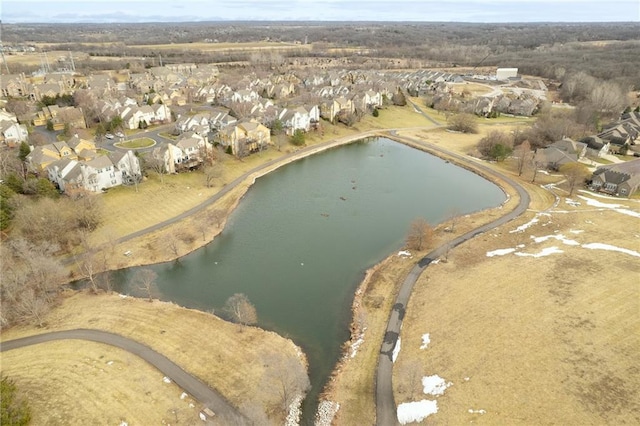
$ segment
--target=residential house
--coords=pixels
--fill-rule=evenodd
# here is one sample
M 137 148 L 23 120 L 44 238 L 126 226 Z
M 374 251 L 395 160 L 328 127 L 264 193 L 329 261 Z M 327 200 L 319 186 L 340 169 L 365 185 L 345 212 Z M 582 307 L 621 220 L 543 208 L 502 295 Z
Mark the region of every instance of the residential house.
M 244 90 L 239 90 L 233 93 L 231 97 L 231 102 L 252 102 L 257 101 L 260 97 L 258 93 L 253 90 L 243 89 Z
M 586 155 L 587 149 L 587 145 L 584 143 L 574 141 L 568 138 L 563 139 L 563 140 L 555 142 L 544 149 L 538 149 L 535 154 L 534 159 L 535 163 L 540 167 L 546 168 L 552 170 L 558 170 L 562 165 L 578 161 Z
M 206 147 L 204 139 L 195 137 L 189 137 L 180 139 L 175 145 L 183 151 L 182 160 L 180 164 L 182 168 L 186 168 L 191 169 L 199 166 L 204 160 L 202 151 Z
M 9 98 L 20 98 L 27 97 L 31 91 L 30 85 L 27 81 L 24 74 L 15 74 L 11 75 L 3 75 L 0 79 L 0 88 L 2 97 Z
M 627 197 L 640 189 L 640 159 L 636 159 L 627 162 L 608 165 L 598 167 L 592 175 L 590 187 L 595 190 L 615 195 Z
M 231 149 L 231 154 L 241 157 L 266 148 L 271 142 L 270 133 L 270 129 L 255 120 L 243 120 L 234 125 L 228 127 L 220 131 L 219 135 L 222 145 Z
M 116 168 L 111 160 L 108 156 L 104 155 L 95 158 L 91 160 L 80 163 L 84 179 L 84 188 L 93 192 L 100 192 L 105 190 L 122 184 L 122 172 Z
M 55 161 L 48 165 L 47 164 L 46 170 L 48 175 L 48 179 L 56 185 L 59 190 L 63 192 L 68 189 L 77 188 L 83 188 L 84 177 L 82 173 L 82 169 L 79 162 L 75 159 L 69 158 L 63 158 Z
M 0 123 L 0 142 L 5 144 L 9 146 L 14 146 L 22 142 L 27 140 L 28 136 L 28 132 L 26 126 L 17 123 L 11 120 L 2 120 Z
M 116 151 L 108 154 L 109 158 L 116 168 L 121 172 L 122 180 L 122 184 L 128 185 L 133 184 L 137 181 L 141 181 L 142 177 L 140 162 L 138 158 L 132 150 L 125 151 Z
M 184 157 L 183 151 L 178 147 L 171 143 L 166 143 L 168 144 L 155 148 L 152 152 L 152 157 L 163 162 L 165 172 L 173 174 L 179 169 L 183 161 Z
M 581 142 L 587 144 L 587 152 L 586 156 L 591 157 L 600 158 L 608 154 L 609 152 L 610 143 L 594 135 L 581 139 Z
M 321 117 L 333 122 L 339 114 L 351 114 L 355 112 L 355 107 L 352 100 L 342 97 L 338 97 L 338 98 L 324 102 L 320 106 L 320 113 Z
M 73 150 L 68 146 L 66 142 L 57 142 L 51 144 L 35 147 L 27 157 L 27 162 L 31 171 L 36 172 L 44 171 L 48 165 L 62 158 L 69 158 L 77 160 L 77 156 Z

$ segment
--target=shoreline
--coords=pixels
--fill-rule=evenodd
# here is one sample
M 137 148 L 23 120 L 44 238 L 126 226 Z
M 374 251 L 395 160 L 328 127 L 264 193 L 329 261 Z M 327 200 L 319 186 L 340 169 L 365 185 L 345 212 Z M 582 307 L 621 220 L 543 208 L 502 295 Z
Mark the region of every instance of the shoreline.
M 398 135 L 395 130 L 374 130 L 344 137 L 318 145 L 313 145 L 294 152 L 285 158 L 274 160 L 273 164 L 267 165 L 258 170 L 248 173 L 221 197 L 213 202 L 206 200 L 202 203 L 203 207 L 191 215 L 163 226 L 149 234 L 162 234 L 168 231 L 174 226 L 181 224 L 189 220 L 196 220 L 201 216 L 219 208 L 225 201 L 229 202 L 212 233 L 205 238 L 195 241 L 176 255 L 163 256 L 159 259 L 139 262 L 127 262 L 127 264 L 110 265 L 103 272 L 124 268 L 164 263 L 174 261 L 203 247 L 212 242 L 216 237 L 222 233 L 230 216 L 237 207 L 248 191 L 258 179 L 288 164 L 324 151 L 373 137 L 383 137 L 454 163 L 457 167 L 462 167 L 495 184 L 505 193 L 506 198 L 503 203 L 488 210 L 502 208 L 511 198 L 504 188 L 503 183 L 482 172 L 474 166 L 471 159 L 464 161 L 456 158 L 452 153 L 439 151 L 409 140 L 409 138 Z M 352 316 L 349 328 L 350 332 L 350 338 L 342 344 L 341 354 L 327 381 L 323 386 L 317 402 L 322 403 L 331 392 L 331 383 L 339 376 L 344 365 L 350 359 L 349 354 L 358 340 L 363 338 L 364 331 L 358 320 L 362 304 L 362 299 L 371 283 L 373 275 L 392 260 L 396 254 L 392 253 L 365 271 L 365 276 L 356 289 L 351 309 Z

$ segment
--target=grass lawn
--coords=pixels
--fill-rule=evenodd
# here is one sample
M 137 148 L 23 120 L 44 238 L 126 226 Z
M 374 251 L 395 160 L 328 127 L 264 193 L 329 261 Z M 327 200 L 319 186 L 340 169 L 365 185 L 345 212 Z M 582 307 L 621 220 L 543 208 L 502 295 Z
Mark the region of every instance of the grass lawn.
M 49 331 L 79 328 L 92 328 L 114 332 L 139 341 L 153 348 L 219 391 L 236 406 L 255 414 L 257 408 L 268 413 L 274 424 L 279 422 L 277 378 L 268 371 L 276 365 L 287 366 L 289 371 L 301 371 L 307 362 L 299 356 L 299 350 L 291 341 L 261 329 L 236 325 L 199 311 L 184 309 L 170 303 L 121 297 L 116 294 L 93 295 L 84 293 L 74 293 L 65 298 L 60 305 L 46 317 L 45 329 L 23 326 L 3 330 L 2 339 L 8 340 Z M 119 424 L 124 421 L 130 424 L 197 424 L 200 406 L 190 398 L 181 399 L 182 390 L 174 384 L 164 383 L 162 374 L 135 356 L 110 346 L 82 341 L 70 340 L 43 344 L 2 353 L 2 374 L 14 379 L 20 391 L 28 394 L 33 416 L 33 424 Z
M 154 145 L 156 143 L 153 139 L 145 137 L 137 138 L 130 140 L 122 142 L 118 142 L 113 145 L 122 148 L 133 149 L 146 148 Z

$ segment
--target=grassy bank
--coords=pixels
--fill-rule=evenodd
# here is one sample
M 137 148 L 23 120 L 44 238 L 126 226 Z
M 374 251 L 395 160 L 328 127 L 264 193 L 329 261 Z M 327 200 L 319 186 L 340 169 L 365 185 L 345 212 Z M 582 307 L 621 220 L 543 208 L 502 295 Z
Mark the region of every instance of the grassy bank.
M 66 296 L 57 308 L 47 316 L 45 329 L 27 326 L 14 327 L 2 332 L 2 341 L 50 331 L 78 328 L 91 328 L 114 332 L 139 341 L 160 352 L 220 392 L 234 405 L 255 418 L 265 418 L 260 413 L 266 413 L 274 424 L 280 422 L 282 415 L 277 389 L 280 384 L 276 370 L 283 367 L 282 375 L 292 372 L 298 373 L 306 370 L 306 359 L 294 344 L 272 332 L 230 323 L 206 313 L 155 300 L 151 302 L 117 295 L 94 295 L 82 293 L 73 293 Z M 124 420 L 130 424 L 197 423 L 199 407 L 196 401 L 180 398 L 182 391 L 174 384 L 164 383 L 161 373 L 134 356 L 110 346 L 81 341 L 59 341 L 2 353 L 2 373 L 15 380 L 21 392 L 28 394 L 35 424 L 119 424 Z

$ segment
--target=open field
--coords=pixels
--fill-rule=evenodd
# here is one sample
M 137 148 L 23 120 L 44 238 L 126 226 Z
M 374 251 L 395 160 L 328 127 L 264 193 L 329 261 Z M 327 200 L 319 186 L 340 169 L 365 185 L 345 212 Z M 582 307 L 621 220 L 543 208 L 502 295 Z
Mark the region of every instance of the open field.
M 439 412 L 426 420 L 454 424 L 473 422 L 484 424 L 633 424 L 640 422 L 637 394 L 640 383 L 637 373 L 637 354 L 640 347 L 640 296 L 638 287 L 640 240 L 638 218 L 611 209 L 590 207 L 585 199 L 573 197 L 581 205 L 577 206 L 561 194 L 560 205 L 545 214 L 529 213 L 519 220 L 473 240 L 451 252 L 448 262 L 430 266 L 418 282 L 407 310 L 402 333 L 402 348 L 394 369 L 395 396 L 398 403 L 425 399 L 438 401 Z M 421 377 L 437 375 L 452 384 L 441 397 L 422 394 Z M 595 242 L 633 251 L 636 255 L 588 248 Z M 522 257 L 511 253 L 487 257 L 492 251 L 511 248 L 530 257 Z M 419 349 L 424 333 L 429 333 L 431 343 L 423 350 Z M 625 200 L 621 203 L 640 212 L 640 203 Z M 586 197 L 611 204 L 619 200 L 605 200 L 583 193 Z M 513 232 L 524 223 L 531 223 L 528 228 Z M 486 414 L 472 413 L 468 410 L 485 410 Z M 548 237 L 545 241 L 533 239 Z
M 556 188 L 561 204 L 547 216 L 536 216 L 539 221 L 520 233 L 509 233 L 534 218 L 537 212 L 553 207 L 555 194 L 539 186 L 560 180 L 559 176 L 539 174 L 534 185 L 527 182 L 531 172 L 523 174 L 523 183 L 532 197 L 531 212 L 503 228 L 479 237 L 450 252 L 447 261 L 429 267 L 416 286 L 404 320 L 401 351 L 394 369 L 395 398 L 397 403 L 426 399 L 437 400 L 440 411 L 423 422 L 506 424 L 632 424 L 638 422 L 637 390 L 640 386 L 634 364 L 634 355 L 640 348 L 640 296 L 637 281 L 640 270 L 635 255 L 584 248 L 582 244 L 601 243 L 640 252 L 639 218 L 640 204 L 637 200 L 625 200 L 621 203 L 635 210 L 636 217 L 587 205 L 587 201 L 574 196 L 579 205 L 566 201 L 566 193 Z M 367 328 L 355 359 L 347 358 L 324 397 L 340 405 L 334 424 L 352 424 L 364 410 L 372 413 L 374 409 L 374 371 L 382 336 L 374 332 L 388 316 L 389 309 L 370 310 L 365 302 L 358 307 L 354 323 L 363 322 Z M 424 139 L 463 154 L 472 152 L 474 143 L 489 129 L 480 127 L 480 135 L 451 134 L 442 129 L 405 131 L 398 134 Z M 376 270 L 373 281 L 362 287 L 365 299 L 375 296 L 376 282 L 384 285 L 388 293 L 393 293 L 405 275 L 396 264 L 405 260 L 392 256 Z M 422 394 L 421 378 L 437 374 L 454 384 L 441 397 Z M 487 251 L 506 248 L 519 248 L 523 253 L 536 254 L 554 245 L 565 253 L 540 258 L 515 256 L 487 257 Z M 459 233 L 471 228 L 466 216 L 455 225 Z M 430 333 L 431 344 L 424 350 L 419 350 L 425 333 Z M 612 204 L 620 200 L 603 200 L 582 192 L 585 197 Z M 512 169 L 508 164 L 495 164 L 509 175 Z M 554 236 L 537 244 L 534 236 Z M 357 389 L 360 393 L 358 400 L 349 396 Z M 468 410 L 486 410 L 487 414 L 472 413 Z M 352 339 L 354 343 L 360 336 L 356 333 Z
M 114 332 L 139 341 L 160 352 L 219 391 L 237 407 L 254 414 L 264 410 L 273 420 L 278 418 L 277 378 L 267 372 L 280 363 L 291 371 L 305 369 L 306 361 L 293 343 L 272 332 L 230 323 L 203 312 L 181 308 L 172 304 L 155 300 L 151 302 L 117 295 L 94 295 L 83 293 L 74 293 L 64 298 L 60 306 L 47 316 L 45 329 L 27 326 L 18 326 L 2 332 L 2 340 L 8 340 L 49 331 L 79 328 L 92 328 Z M 150 424 L 163 419 L 168 423 L 176 422 L 173 410 L 179 415 L 180 423 L 193 424 L 194 409 L 201 409 L 196 402 L 194 408 L 189 407 L 189 400 L 180 400 L 181 391 L 176 385 L 164 383 L 159 372 L 136 357 L 112 347 L 89 342 L 69 340 L 49 343 L 2 353 L 2 372 L 15 380 L 20 391 L 28 393 L 34 416 L 34 424 L 118 424 L 125 420 L 132 424 Z

